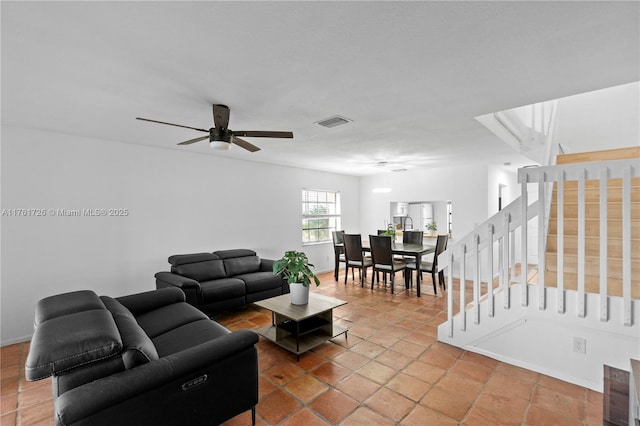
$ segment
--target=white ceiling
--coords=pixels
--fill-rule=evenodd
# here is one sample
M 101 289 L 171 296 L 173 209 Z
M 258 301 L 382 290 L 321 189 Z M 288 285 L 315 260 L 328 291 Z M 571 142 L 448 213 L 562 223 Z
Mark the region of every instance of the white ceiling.
M 478 115 L 640 80 L 640 2 L 633 2 L 136 2 L 1 2 L 1 54 L 2 124 L 79 135 L 107 140 L 359 175 L 381 172 L 375 163 L 386 160 L 394 168 L 463 165 L 479 161 L 499 164 L 521 158 L 472 118 Z M 263 149 L 253 154 L 236 147 L 227 152 L 212 151 L 206 142 L 178 147 L 176 143 L 202 135 L 195 131 L 134 120 L 143 117 L 203 128 L 212 127 L 212 103 L 223 103 L 231 107 L 231 130 L 292 130 L 294 140 L 246 138 Z M 337 114 L 353 120 L 349 125 L 328 129 L 313 123 Z

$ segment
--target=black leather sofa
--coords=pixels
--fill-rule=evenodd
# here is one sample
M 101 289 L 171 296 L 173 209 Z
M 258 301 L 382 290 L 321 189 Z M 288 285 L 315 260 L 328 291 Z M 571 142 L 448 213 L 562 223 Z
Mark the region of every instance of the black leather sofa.
M 37 302 L 35 316 L 35 332 L 30 346 L 25 372 L 27 380 L 39 380 L 52 375 L 56 425 L 216 425 L 250 409 L 255 423 L 255 407 L 258 401 L 257 334 L 249 330 L 231 332 L 185 302 L 184 293 L 177 289 L 163 289 L 117 298 L 98 296 L 92 291 L 79 291 L 48 297 Z
M 160 272 L 155 274 L 157 288 L 178 287 L 185 293 L 187 302 L 195 306 L 210 315 L 229 309 L 240 307 L 253 302 L 284 294 L 289 292 L 289 286 L 286 280 L 280 275 L 274 275 L 272 271 L 273 260 L 261 259 L 254 250 L 242 249 L 216 251 L 212 253 L 183 254 L 170 256 L 168 260 L 171 265 L 171 272 Z

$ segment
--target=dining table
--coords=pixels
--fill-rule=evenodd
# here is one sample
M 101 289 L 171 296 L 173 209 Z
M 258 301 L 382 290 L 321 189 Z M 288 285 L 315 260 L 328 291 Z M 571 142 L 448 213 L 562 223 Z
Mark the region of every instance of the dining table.
M 399 242 L 392 242 L 392 253 L 395 255 L 400 255 L 415 258 L 416 266 L 416 293 L 417 297 L 421 296 L 420 286 L 421 280 L 421 272 L 420 268 L 421 266 L 422 256 L 435 252 L 436 245 L 426 244 L 411 244 Z M 369 252 L 371 251 L 369 241 L 364 240 L 362 245 L 363 251 Z

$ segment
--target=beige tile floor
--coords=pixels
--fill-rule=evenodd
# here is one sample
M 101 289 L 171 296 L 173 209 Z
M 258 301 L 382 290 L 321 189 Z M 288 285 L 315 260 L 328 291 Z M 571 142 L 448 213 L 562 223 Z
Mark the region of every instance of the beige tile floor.
M 334 311 L 337 321 L 350 329 L 348 337 L 340 336 L 305 354 L 297 362 L 294 356 L 262 338 L 258 344 L 260 377 L 259 382 L 260 399 L 257 409 L 257 424 L 264 425 L 529 425 L 602 425 L 602 394 L 587 389 L 437 342 L 437 326 L 446 319 L 446 299 L 441 292 L 435 297 L 427 275 L 421 299 L 415 296 L 415 290 L 399 291 L 394 295 L 382 286 L 371 289 L 368 285 L 363 289 L 350 279 L 345 287 L 342 274 L 339 282 L 334 282 L 332 273 L 320 274 L 322 285 L 312 291 L 347 300 L 348 304 Z M 28 382 L 24 379 L 24 363 L 29 346 L 27 342 L 1 347 L 1 425 L 53 425 L 53 414 L 50 381 Z M 238 311 L 218 315 L 216 319 L 231 329 L 256 328 L 271 323 L 270 312 L 252 307 L 247 307 Z M 251 420 L 250 413 L 246 412 L 229 421 L 226 425 L 249 425 Z

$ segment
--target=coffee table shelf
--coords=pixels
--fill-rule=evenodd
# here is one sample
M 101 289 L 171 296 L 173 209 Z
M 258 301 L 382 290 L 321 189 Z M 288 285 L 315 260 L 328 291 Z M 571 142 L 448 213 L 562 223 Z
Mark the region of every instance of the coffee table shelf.
M 311 317 L 298 322 L 291 320 L 286 320 L 280 324 L 278 326 L 294 335 L 302 336 L 307 334 L 312 333 L 323 328 L 330 324 L 329 320 L 319 317 Z
M 322 344 L 329 340 L 342 334 L 347 335 L 348 329 L 333 324 L 333 309 L 348 303 L 345 301 L 325 296 L 311 293 L 308 305 L 292 305 L 288 294 L 256 302 L 256 305 L 272 311 L 272 325 L 258 329 L 257 332 L 268 340 L 297 355 L 298 360 L 299 355 Z

